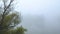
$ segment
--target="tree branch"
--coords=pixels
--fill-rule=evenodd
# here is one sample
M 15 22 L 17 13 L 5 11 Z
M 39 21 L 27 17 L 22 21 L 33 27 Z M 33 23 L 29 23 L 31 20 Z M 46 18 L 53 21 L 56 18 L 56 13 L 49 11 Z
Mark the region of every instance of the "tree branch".
M 5 1 L 4 4 L 4 11 L 2 15 L 1 24 L 3 24 L 4 20 L 5 14 L 7 10 L 11 5 L 11 2 L 12 4 L 13 0 L 11 0 L 8 6 L 5 5 Z

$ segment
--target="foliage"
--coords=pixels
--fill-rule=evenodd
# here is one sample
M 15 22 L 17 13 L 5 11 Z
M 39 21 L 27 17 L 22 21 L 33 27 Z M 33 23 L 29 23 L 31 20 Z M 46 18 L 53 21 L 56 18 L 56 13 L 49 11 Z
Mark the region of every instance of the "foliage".
M 28 30 L 24 29 L 21 25 L 21 27 L 18 27 L 15 29 L 10 30 L 11 34 L 24 34 L 24 32 Z
M 14 12 L 12 8 L 14 7 L 11 7 L 14 0 L 11 0 L 10 1 L 7 5 L 7 3 L 9 0 L 1 0 L 3 1 L 3 8 L 1 5 L 0 10 L 0 34 L 25 34 L 23 33 L 27 30 L 25 29 L 21 26 L 22 27 L 17 27 L 15 30 L 14 27 L 16 26 L 21 22 L 21 18 L 18 16 L 22 16 L 20 15 L 19 14 L 19 13 L 15 11 Z

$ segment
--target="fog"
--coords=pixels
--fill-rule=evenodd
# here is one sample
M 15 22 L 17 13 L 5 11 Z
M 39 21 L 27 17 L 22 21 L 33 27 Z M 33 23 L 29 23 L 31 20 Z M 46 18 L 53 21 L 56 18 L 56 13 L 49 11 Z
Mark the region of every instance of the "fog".
M 19 3 L 17 4 L 18 6 L 17 5 L 18 9 L 15 10 L 20 10 L 21 12 L 22 19 L 22 23 L 18 25 L 23 25 L 23 27 L 27 28 L 28 32 L 27 30 L 26 34 L 60 34 L 60 0 L 18 0 Z M 19 6 L 20 6 L 20 7 L 19 8 Z

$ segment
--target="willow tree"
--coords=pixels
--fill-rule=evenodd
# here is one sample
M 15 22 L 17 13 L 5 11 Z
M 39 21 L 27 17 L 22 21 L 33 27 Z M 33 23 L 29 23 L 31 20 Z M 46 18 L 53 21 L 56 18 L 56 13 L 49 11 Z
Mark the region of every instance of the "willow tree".
M 1 7 L 0 5 L 0 34 L 14 34 L 15 33 L 16 34 L 20 33 L 18 34 L 23 34 L 24 32 L 25 31 L 27 31 L 22 27 L 18 27 L 17 29 L 13 28 L 18 25 L 21 21 L 20 17 L 18 16 L 20 16 L 19 13 L 13 10 L 14 9 L 12 3 L 13 5 L 13 1 L 15 0 L 2 0 L 3 3 Z M 9 1 L 9 2 L 8 3 L 8 1 Z M 22 31 L 22 30 L 23 30 L 24 31 Z M 16 32 L 17 32 L 18 33 L 16 33 Z

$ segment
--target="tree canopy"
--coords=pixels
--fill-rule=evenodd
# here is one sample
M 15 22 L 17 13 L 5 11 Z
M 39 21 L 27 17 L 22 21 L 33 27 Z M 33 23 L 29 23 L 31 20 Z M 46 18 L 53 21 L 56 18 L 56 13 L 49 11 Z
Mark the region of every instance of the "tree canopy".
M 0 8 L 0 34 L 25 34 L 23 33 L 27 30 L 22 27 L 23 26 L 17 27 L 15 30 L 14 27 L 16 27 L 21 21 L 21 17 L 20 19 L 21 15 L 18 15 L 20 14 L 16 11 L 13 11 L 13 6 L 12 5 L 14 0 L 10 0 L 10 1 L 11 2 L 7 3 L 9 0 L 2 0 L 3 4 L 3 8 L 1 5 Z

